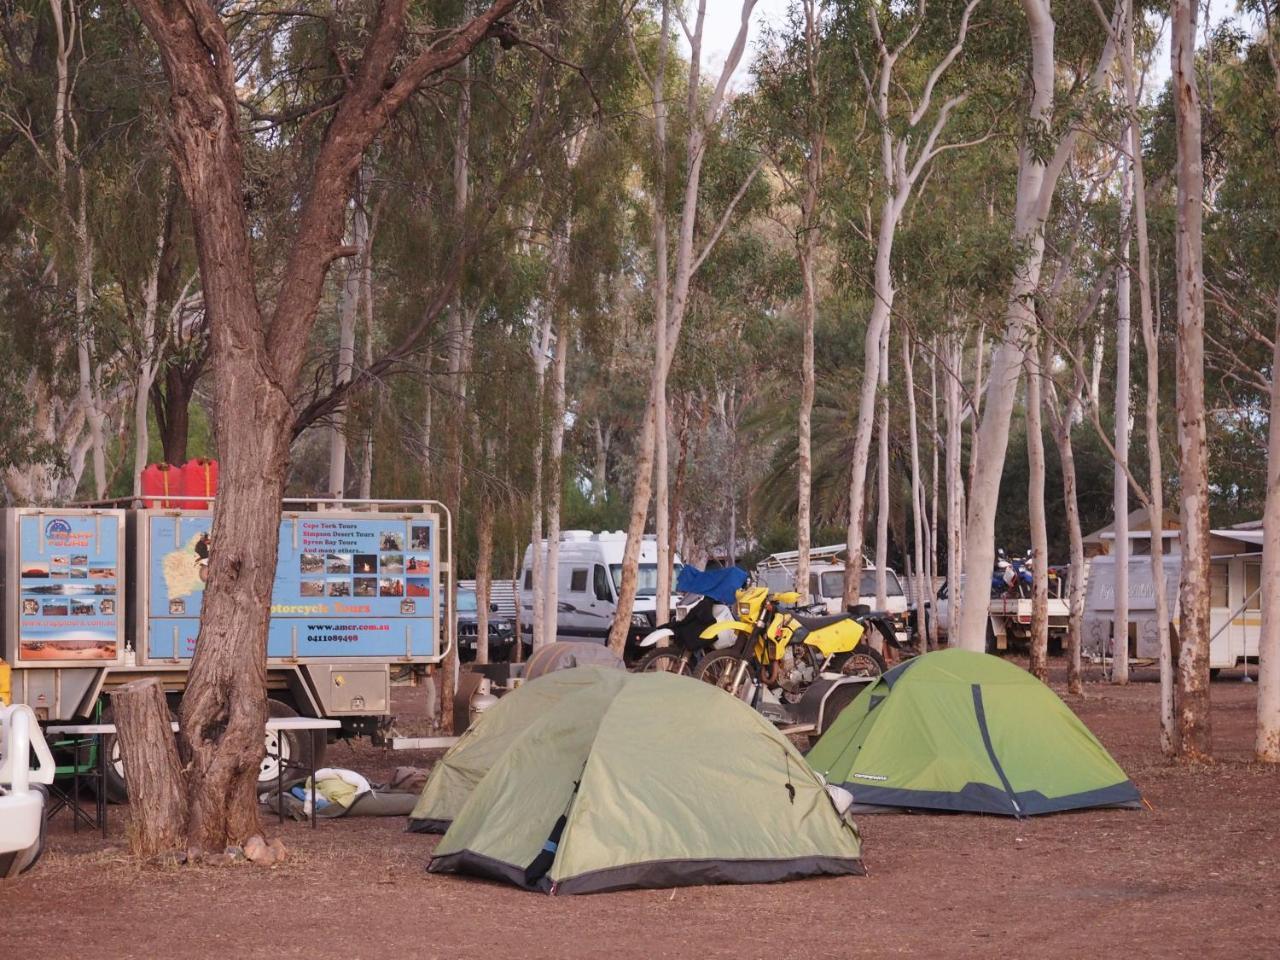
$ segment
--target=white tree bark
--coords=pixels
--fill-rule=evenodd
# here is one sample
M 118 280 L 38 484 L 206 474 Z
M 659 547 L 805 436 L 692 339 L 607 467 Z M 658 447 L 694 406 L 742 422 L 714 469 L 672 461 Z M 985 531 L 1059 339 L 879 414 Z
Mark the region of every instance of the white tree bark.
M 565 383 L 570 332 L 563 318 L 558 328 L 550 398 L 550 429 L 546 500 L 547 561 L 543 619 L 548 639 L 554 639 L 558 615 L 558 565 L 563 477 L 562 470 L 565 409 Z
M 800 263 L 803 292 L 803 336 L 800 409 L 798 415 L 797 462 L 797 560 L 794 589 L 810 601 L 809 581 L 812 520 L 812 416 L 816 385 L 815 356 L 815 331 L 817 307 L 816 269 L 819 223 L 818 207 L 825 137 L 822 123 L 817 113 L 821 93 L 818 82 L 819 32 L 817 0 L 803 0 L 805 23 L 805 56 L 809 98 L 807 117 L 809 129 L 809 151 L 805 165 L 805 190 L 802 202 L 797 252 Z
M 1035 325 L 1033 298 L 1039 285 L 1044 249 L 1044 229 L 1059 177 L 1074 148 L 1079 131 L 1073 128 L 1062 134 L 1051 157 L 1046 162 L 1043 146 L 1025 143 L 1021 146 L 1013 233 L 1014 247 L 1023 252 L 1016 267 L 1007 304 L 1001 342 L 992 356 L 983 413 L 971 457 L 973 470 L 965 542 L 965 574 L 968 584 L 986 583 L 994 563 L 994 520 L 1007 449 L 1010 421 L 1029 330 Z M 1049 0 L 1022 0 L 1030 33 L 1032 94 L 1026 125 L 1043 137 L 1051 136 L 1055 68 L 1053 20 Z M 966 590 L 954 625 L 958 644 L 965 649 L 984 650 L 988 608 L 985 590 Z M 1109 37 L 1090 77 L 1090 89 L 1100 89 L 1115 54 L 1115 44 Z
M 1128 568 L 1130 551 L 1128 517 L 1129 510 L 1127 469 L 1129 460 L 1130 396 L 1131 289 L 1129 227 L 1132 213 L 1133 165 L 1128 153 L 1128 124 L 1125 125 L 1121 148 L 1120 229 L 1123 240 L 1116 277 L 1116 364 L 1114 412 L 1116 461 L 1113 477 L 1113 497 L 1115 548 L 1115 603 L 1113 619 L 1111 679 L 1116 684 L 1127 684 L 1129 680 L 1128 638 L 1129 634 L 1128 598 L 1129 594 Z M 1132 30 L 1127 26 L 1132 10 L 1126 9 L 1126 29 L 1121 41 L 1125 46 L 1124 58 L 1132 57 Z M 1131 0 L 1126 0 L 1127 7 L 1131 6 Z
M 1150 250 L 1146 210 L 1145 177 L 1140 128 L 1137 122 L 1138 104 L 1134 63 L 1128 42 L 1121 45 L 1126 101 L 1130 116 L 1128 128 L 1134 192 L 1133 210 L 1139 256 L 1138 263 L 1139 301 L 1146 370 L 1145 425 L 1148 438 L 1148 487 L 1147 506 L 1151 531 L 1151 555 L 1154 615 L 1158 631 L 1159 649 L 1161 748 L 1166 756 L 1177 751 L 1178 737 L 1174 707 L 1174 672 L 1170 618 L 1163 558 L 1163 471 L 1160 445 L 1159 348 L 1151 287 Z M 1126 18 L 1127 28 L 1132 30 L 1133 18 Z
M 1030 672 L 1042 681 L 1048 681 L 1048 544 L 1045 501 L 1046 469 L 1042 421 L 1042 377 L 1049 371 L 1039 369 L 1039 352 L 1034 339 L 1027 349 L 1027 376 L 1025 421 L 1029 471 L 1028 484 L 1028 512 L 1032 551 L 1033 587 L 1032 621 L 1030 631 Z
M 1280 763 L 1280 285 L 1275 293 L 1275 325 L 1269 414 L 1267 484 L 1264 512 L 1263 557 L 1261 576 L 1261 617 L 1255 757 L 1261 762 Z M 1275 94 L 1280 97 L 1280 44 L 1269 12 L 1265 21 L 1268 54 L 1272 70 Z M 1280 134 L 1275 138 L 1280 146 Z
M 963 372 L 963 352 L 960 337 L 955 334 L 948 334 L 947 369 L 944 374 L 944 417 L 946 425 L 945 466 L 947 505 L 947 571 L 952 617 L 956 611 L 963 565 L 963 539 L 965 508 L 965 488 L 962 455 L 963 434 L 961 392 L 961 376 Z
M 868 8 L 869 25 L 878 50 L 875 75 L 862 77 L 879 126 L 880 156 L 878 184 L 880 209 L 873 274 L 873 300 L 864 339 L 864 361 L 850 470 L 844 594 L 850 604 L 857 601 L 862 570 L 866 476 L 876 409 L 877 390 L 887 381 L 880 368 L 887 351 L 887 339 L 895 291 L 892 274 L 892 251 L 898 225 L 920 176 L 940 150 L 937 142 L 947 125 L 952 111 L 964 100 L 964 96 L 952 97 L 940 106 L 922 146 L 911 156 L 912 138 L 930 111 L 936 86 L 963 48 L 968 34 L 970 15 L 981 0 L 971 0 L 964 9 L 953 46 L 937 62 L 923 83 L 917 104 L 906 117 L 895 116 L 892 93 L 901 80 L 894 77 L 894 66 L 915 38 L 927 15 L 924 1 L 914 10 L 914 22 L 904 41 L 891 50 L 883 36 L 875 4 Z M 877 579 L 877 595 L 882 595 L 881 580 Z
M 360 252 L 345 263 L 338 307 L 339 344 L 334 374 L 334 386 L 349 382 L 354 374 L 356 329 L 362 288 L 363 256 L 368 237 L 368 217 L 366 207 L 368 196 L 368 170 L 357 173 L 354 202 L 349 239 L 352 245 Z M 331 495 L 342 498 L 346 491 L 347 436 L 346 402 L 333 414 L 329 432 L 330 448 L 328 489 Z
M 1181 753 L 1189 759 L 1206 760 L 1212 757 L 1211 717 L 1209 707 L 1209 646 L 1210 632 L 1208 474 L 1204 387 L 1204 292 L 1202 230 L 1204 179 L 1202 162 L 1200 104 L 1195 71 L 1195 38 L 1198 7 L 1196 0 L 1173 0 L 1171 54 L 1177 140 L 1177 227 L 1176 231 L 1177 293 L 1177 400 L 1180 447 L 1179 482 L 1182 564 L 1179 594 L 1179 732 Z
M 1275 303 L 1276 321 L 1271 379 L 1270 416 L 1268 436 L 1267 486 L 1264 512 L 1263 555 L 1261 578 L 1261 625 L 1260 629 L 1257 716 L 1255 739 L 1255 757 L 1261 762 L 1280 763 L 1280 287 L 1277 287 Z M 1280 73 L 1276 85 L 1280 93 Z
M 915 575 L 914 594 L 917 613 L 917 630 L 922 653 L 927 648 L 923 629 L 923 614 L 925 600 L 928 592 L 925 584 L 928 572 L 925 556 L 925 533 L 927 521 L 924 515 L 924 487 L 920 464 L 918 420 L 914 381 L 914 359 L 908 337 L 903 337 L 903 358 L 904 384 L 907 397 L 911 472 L 914 571 Z
M 879 370 L 880 384 L 877 401 L 879 419 L 877 462 L 877 518 L 875 552 L 875 572 L 876 610 L 887 609 L 887 575 L 890 508 L 889 458 L 890 454 L 889 433 L 888 363 L 889 329 L 886 323 L 880 350 Z M 872 635 L 872 645 L 879 648 L 879 636 Z M 861 568 L 857 571 L 860 579 Z
M 720 123 L 729 82 L 745 51 L 750 18 L 757 0 L 742 0 L 740 26 L 710 96 L 703 95 L 701 55 L 707 0 L 699 0 L 694 27 L 688 34 L 691 43 L 688 82 L 688 125 L 685 135 L 684 185 L 676 243 L 676 260 L 669 291 L 655 290 L 655 355 L 646 412 L 635 459 L 635 478 L 616 617 L 608 639 L 612 649 L 622 654 L 634 607 L 640 550 L 651 493 L 656 497 L 658 572 L 657 609 L 661 618 L 670 606 L 671 555 L 667 517 L 668 486 L 665 469 L 655 478 L 659 431 L 665 433 L 665 406 L 668 375 L 680 337 L 692 278 L 721 235 L 760 167 L 748 176 L 701 247 L 695 250 L 695 229 L 700 198 L 701 177 L 708 135 Z M 670 0 L 664 0 L 659 46 L 659 63 L 651 82 L 654 98 L 655 151 L 662 171 L 667 163 L 665 94 L 663 84 L 670 33 Z M 655 279 L 666 274 L 667 248 L 663 190 L 654 194 L 655 234 Z

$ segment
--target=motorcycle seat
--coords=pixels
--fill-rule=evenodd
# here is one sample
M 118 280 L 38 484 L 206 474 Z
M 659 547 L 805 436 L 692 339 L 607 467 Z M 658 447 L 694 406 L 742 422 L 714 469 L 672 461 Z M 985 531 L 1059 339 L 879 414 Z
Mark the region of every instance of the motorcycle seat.
M 847 612 L 821 617 L 816 617 L 793 615 L 795 620 L 802 626 L 810 631 L 815 631 L 832 625 L 842 621 L 853 619 Z

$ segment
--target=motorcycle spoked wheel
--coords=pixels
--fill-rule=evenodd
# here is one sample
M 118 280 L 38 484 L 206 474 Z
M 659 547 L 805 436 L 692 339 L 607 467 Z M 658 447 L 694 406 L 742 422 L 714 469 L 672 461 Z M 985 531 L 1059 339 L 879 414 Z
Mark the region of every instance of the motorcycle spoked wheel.
M 833 662 L 833 667 L 840 672 L 842 676 L 861 677 L 877 677 L 886 672 L 887 666 L 883 656 L 866 642 L 861 642 L 850 652 L 836 658 Z
M 655 649 L 647 653 L 635 665 L 634 672 L 668 672 L 686 676 L 692 673 L 692 666 L 688 657 L 683 654 L 678 648 L 670 647 Z
M 750 689 L 753 670 L 751 662 L 744 659 L 732 650 L 715 651 L 703 659 L 695 672 L 695 678 L 724 690 L 733 696 L 743 698 L 746 691 Z

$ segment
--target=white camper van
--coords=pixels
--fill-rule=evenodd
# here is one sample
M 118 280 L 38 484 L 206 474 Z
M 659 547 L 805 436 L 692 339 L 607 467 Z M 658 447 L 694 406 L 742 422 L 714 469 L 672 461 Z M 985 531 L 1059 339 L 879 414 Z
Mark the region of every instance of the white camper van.
M 843 594 L 845 565 L 841 558 L 846 550 L 843 544 L 811 548 L 808 592 L 812 603 L 824 603 L 829 614 L 837 614 L 845 609 Z M 756 575 L 759 582 L 775 591 L 793 590 L 798 551 L 786 551 L 769 555 L 756 566 Z M 886 568 L 886 610 L 895 621 L 895 632 L 904 643 L 907 638 L 907 597 L 896 572 Z M 876 609 L 876 568 L 865 560 L 860 583 L 860 595 L 856 602 Z
M 555 572 L 558 587 L 556 636 L 558 640 L 606 642 L 616 615 L 626 537 L 625 531 L 595 533 L 587 530 L 569 530 L 561 533 L 558 554 L 558 568 Z M 652 630 L 657 624 L 672 619 L 670 610 L 659 616 L 656 610 L 657 574 L 657 538 L 648 534 L 642 541 L 639 560 L 639 577 L 632 619 L 630 641 Z M 532 635 L 532 571 L 533 547 L 531 543 L 525 551 L 520 582 L 518 615 L 520 635 L 527 640 Z M 682 565 L 680 558 L 676 555 L 672 584 Z M 547 545 L 545 539 L 541 545 L 545 564 Z
M 1209 658 L 1211 673 L 1257 661 L 1261 628 L 1260 603 L 1262 529 L 1260 525 L 1250 524 L 1239 527 L 1210 530 L 1210 643 Z M 1158 623 L 1154 615 L 1154 595 L 1149 531 L 1141 530 L 1130 532 L 1131 552 L 1129 563 L 1129 652 L 1132 659 L 1155 660 L 1159 655 Z M 1091 559 L 1082 628 L 1082 649 L 1095 657 L 1111 656 L 1112 619 L 1115 606 L 1115 556 L 1103 555 Z M 1166 531 L 1163 562 L 1169 615 L 1175 639 L 1178 625 L 1178 593 L 1181 574 L 1181 562 L 1176 531 Z

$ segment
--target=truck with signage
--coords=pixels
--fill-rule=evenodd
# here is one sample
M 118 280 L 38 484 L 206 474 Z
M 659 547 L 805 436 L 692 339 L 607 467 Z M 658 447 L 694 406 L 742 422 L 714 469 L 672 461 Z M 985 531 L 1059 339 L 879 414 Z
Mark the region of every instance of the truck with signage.
M 11 667 L 11 699 L 31 706 L 41 720 L 62 721 L 102 716 L 110 689 L 141 676 L 159 677 L 176 712 L 198 636 L 210 557 L 217 551 L 211 509 L 121 509 L 113 508 L 11 508 L 0 511 L 0 569 L 3 579 L 3 660 Z M 442 660 L 452 646 L 452 541 L 448 510 L 434 501 L 286 501 L 282 518 L 267 647 L 268 704 L 272 716 L 299 715 L 340 719 L 344 736 L 380 736 L 390 725 L 392 668 L 415 677 Z M 275 777 L 275 757 L 325 749 L 322 734 L 307 744 L 290 732 L 278 743 L 269 738 L 263 779 Z

